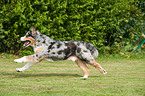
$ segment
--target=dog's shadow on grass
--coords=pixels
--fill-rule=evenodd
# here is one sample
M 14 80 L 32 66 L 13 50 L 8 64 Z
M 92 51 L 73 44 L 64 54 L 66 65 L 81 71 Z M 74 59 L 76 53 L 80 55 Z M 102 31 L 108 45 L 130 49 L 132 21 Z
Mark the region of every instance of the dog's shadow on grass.
M 61 77 L 71 77 L 69 76 L 74 77 L 80 77 L 81 75 L 70 73 L 3 73 L 2 75 L 12 76 L 12 77 L 16 78 L 29 77 L 56 77 L 54 76 Z
M 79 77 L 79 75 L 78 74 L 64 73 L 39 73 L 33 74 L 29 73 L 27 74 L 28 73 L 19 75 L 17 73 L 16 77 L 55 77 L 55 76 L 59 77 L 70 76 L 75 77 Z

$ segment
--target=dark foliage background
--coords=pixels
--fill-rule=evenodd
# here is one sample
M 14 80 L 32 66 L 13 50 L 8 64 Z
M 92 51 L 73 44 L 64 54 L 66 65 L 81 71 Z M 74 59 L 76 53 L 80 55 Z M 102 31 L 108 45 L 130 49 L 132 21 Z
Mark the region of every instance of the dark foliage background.
M 26 32 L 33 26 L 35 26 L 37 30 L 44 34 L 45 34 L 54 39 L 59 40 L 78 40 L 90 42 L 94 44 L 101 54 L 112 54 L 122 52 L 130 52 L 136 49 L 143 40 L 142 33 L 145 32 L 145 20 L 144 22 L 145 14 L 145 4 L 144 0 L 2 0 L 0 3 L 0 52 L 4 52 L 21 55 L 31 54 L 32 52 L 31 47 L 25 48 L 21 47 L 23 42 L 18 41 L 20 37 L 25 35 Z M 142 52 L 144 49 L 142 46 Z

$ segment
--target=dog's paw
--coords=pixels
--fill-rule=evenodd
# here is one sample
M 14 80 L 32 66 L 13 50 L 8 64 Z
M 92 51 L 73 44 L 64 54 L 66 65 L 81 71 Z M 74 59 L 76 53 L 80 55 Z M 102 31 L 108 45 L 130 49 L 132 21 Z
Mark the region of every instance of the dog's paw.
M 107 72 L 106 70 L 103 70 L 103 73 L 104 75 L 108 73 Z
M 84 75 L 83 77 L 79 77 L 85 80 L 87 77 L 88 79 L 88 75 Z
M 22 68 L 16 68 L 16 71 L 19 72 L 24 72 L 24 69 Z

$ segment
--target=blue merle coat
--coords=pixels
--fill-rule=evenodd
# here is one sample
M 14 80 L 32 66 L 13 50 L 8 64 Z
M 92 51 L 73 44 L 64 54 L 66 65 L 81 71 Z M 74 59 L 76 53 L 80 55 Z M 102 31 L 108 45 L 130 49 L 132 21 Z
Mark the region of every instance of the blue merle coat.
M 71 56 L 76 56 L 80 59 L 86 62 L 86 63 L 90 63 L 89 61 L 97 57 L 98 56 L 98 52 L 96 48 L 95 48 L 93 44 L 83 41 L 58 41 L 54 40 L 47 36 L 40 33 L 41 32 L 36 31 L 35 36 L 34 33 L 29 32 L 28 36 L 30 36 L 36 39 L 35 40 L 34 48 L 39 48 L 39 47 L 43 49 L 37 53 L 36 56 L 37 59 L 41 58 L 42 56 L 46 58 L 49 58 L 55 61 L 58 60 L 64 60 L 70 57 Z

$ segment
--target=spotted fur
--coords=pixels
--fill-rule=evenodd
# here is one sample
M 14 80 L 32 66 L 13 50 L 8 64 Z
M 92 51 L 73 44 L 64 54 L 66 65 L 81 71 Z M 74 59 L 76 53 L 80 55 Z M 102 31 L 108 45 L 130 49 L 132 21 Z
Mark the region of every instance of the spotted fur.
M 60 60 L 69 60 L 76 61 L 76 62 L 84 72 L 84 78 L 88 77 L 88 70 L 89 70 L 86 66 L 86 64 L 89 64 L 97 68 L 101 73 L 106 74 L 107 72 L 97 63 L 96 63 L 94 59 L 98 56 L 98 52 L 94 45 L 88 42 L 82 41 L 58 41 L 54 40 L 51 38 L 37 31 L 36 30 L 33 26 L 31 29 L 31 31 L 26 32 L 26 36 L 20 38 L 22 39 L 19 40 L 23 41 L 30 40 L 26 42 L 25 41 L 24 46 L 29 47 L 27 46 L 31 46 L 29 45 L 33 46 L 35 54 L 33 55 L 25 56 L 19 59 L 16 59 L 13 61 L 18 62 L 31 62 L 30 64 L 34 63 L 38 62 L 44 58 L 51 61 L 51 60 L 55 61 Z M 22 68 L 19 70 L 18 68 L 17 71 L 23 70 L 22 69 Z M 30 63 L 26 64 L 29 65 L 29 64 Z M 28 68 L 23 68 L 26 69 Z

